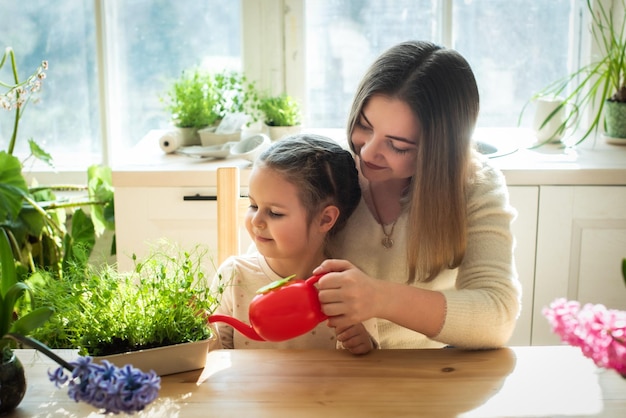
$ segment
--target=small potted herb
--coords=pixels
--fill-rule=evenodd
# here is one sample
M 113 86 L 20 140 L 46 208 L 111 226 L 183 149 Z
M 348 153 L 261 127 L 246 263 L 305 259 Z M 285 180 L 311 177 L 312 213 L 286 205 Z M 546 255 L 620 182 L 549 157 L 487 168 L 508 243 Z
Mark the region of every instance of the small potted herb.
M 289 134 L 296 133 L 300 131 L 302 116 L 300 105 L 294 98 L 286 94 L 281 94 L 274 96 L 266 96 L 261 98 L 259 104 L 259 109 L 262 115 L 263 121 L 267 129 L 272 140 L 277 140 Z
M 241 72 L 226 70 L 214 73 L 196 68 L 189 70 L 183 71 L 180 77 L 174 81 L 162 100 L 165 104 L 166 110 L 170 112 L 173 124 L 182 131 L 183 145 L 192 145 L 201 143 L 201 135 L 213 133 L 223 118 L 230 114 L 247 114 L 254 120 L 254 111 L 258 98 L 255 85 Z M 208 139 L 202 141 L 203 145 L 208 142 L 223 143 L 234 138 L 230 132 L 230 137 L 223 136 L 217 139 L 207 135 Z
M 117 365 L 129 363 L 144 370 L 152 369 L 161 375 L 203 367 L 212 331 L 205 318 L 217 308 L 220 295 L 212 292 L 202 267 L 203 259 L 207 252 L 199 247 L 190 252 L 185 252 L 170 245 L 162 245 L 152 249 L 150 255 L 143 261 L 136 261 L 135 268 L 132 272 L 119 272 L 112 266 L 90 267 L 87 271 L 81 270 L 71 271 L 60 280 L 52 280 L 33 282 L 38 303 L 53 306 L 56 312 L 49 322 L 35 332 L 33 336 L 52 348 L 77 348 L 80 354 L 94 356 L 96 360 L 106 359 Z M 164 354 L 163 349 L 181 349 L 180 345 L 194 354 L 180 356 Z M 167 363 L 168 358 L 176 359 L 176 363 Z M 154 350 L 159 350 L 155 359 Z
M 172 123 L 180 131 L 183 145 L 192 145 L 200 142 L 197 134 L 198 130 L 214 124 L 219 117 L 214 111 L 218 99 L 211 88 L 212 82 L 211 75 L 198 69 L 190 69 L 182 72 L 179 78 L 173 81 L 163 100 L 166 110 L 170 112 Z

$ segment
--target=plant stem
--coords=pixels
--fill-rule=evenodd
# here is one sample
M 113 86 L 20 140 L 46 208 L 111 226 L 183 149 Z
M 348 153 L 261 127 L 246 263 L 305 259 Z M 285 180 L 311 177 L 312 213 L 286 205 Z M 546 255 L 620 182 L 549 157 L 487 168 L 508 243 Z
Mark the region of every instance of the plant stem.
M 71 364 L 56 354 L 52 351 L 45 345 L 38 340 L 15 333 L 8 333 L 2 338 L 10 338 L 16 341 L 24 344 L 41 352 L 64 368 L 71 372 L 75 369 Z
M 21 107 L 17 106 L 15 115 L 13 131 L 12 134 L 7 151 L 9 155 L 12 155 L 13 153 L 16 141 L 18 128 L 19 124 L 20 114 L 20 108 Z M 19 84 L 19 79 L 15 60 L 15 56 L 14 52 L 11 47 L 6 49 L 5 55 L 7 52 L 10 56 L 13 74 L 16 86 Z M 19 93 L 17 93 L 17 97 L 19 100 Z
M 25 195 L 23 197 L 34 209 L 36 211 L 42 215 L 53 227 L 57 232 L 59 235 L 63 236 L 63 232 L 60 227 L 56 224 L 52 218 L 39 204 L 29 197 Z

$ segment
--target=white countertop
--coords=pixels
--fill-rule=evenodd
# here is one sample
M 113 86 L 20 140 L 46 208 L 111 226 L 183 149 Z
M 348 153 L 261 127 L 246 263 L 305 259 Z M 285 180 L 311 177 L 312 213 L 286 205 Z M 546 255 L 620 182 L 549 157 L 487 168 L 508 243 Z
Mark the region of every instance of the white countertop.
M 525 130 L 502 130 L 477 131 L 477 139 L 494 144 L 504 151 L 504 155 L 490 159 L 493 164 L 503 172 L 509 185 L 626 185 L 626 146 L 606 144 L 602 139 L 598 139 L 594 145 L 591 139 L 575 148 L 567 148 L 557 145 L 550 145 L 532 149 L 529 140 L 533 135 Z M 113 186 L 118 187 L 167 187 L 188 186 L 193 187 L 214 186 L 216 182 L 216 169 L 221 166 L 237 166 L 243 168 L 241 179 L 242 186 L 247 186 L 248 170 L 252 163 L 243 159 L 229 158 L 219 160 L 194 158 L 182 155 L 164 153 L 159 146 L 159 141 L 162 131 L 150 131 L 139 143 L 125 161 L 113 166 Z M 333 130 L 315 131 L 342 141 L 343 130 Z

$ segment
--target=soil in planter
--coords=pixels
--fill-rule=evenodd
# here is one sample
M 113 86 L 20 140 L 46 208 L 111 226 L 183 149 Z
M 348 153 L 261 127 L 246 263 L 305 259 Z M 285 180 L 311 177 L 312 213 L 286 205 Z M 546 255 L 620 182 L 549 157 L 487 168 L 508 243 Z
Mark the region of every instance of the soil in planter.
M 126 340 L 117 337 L 113 337 L 111 342 L 101 342 L 91 349 L 89 353 L 92 356 L 96 356 L 101 357 L 130 352 L 167 346 L 191 342 L 193 341 L 174 341 L 166 339 L 159 343 L 153 343 L 141 345 L 132 345 Z

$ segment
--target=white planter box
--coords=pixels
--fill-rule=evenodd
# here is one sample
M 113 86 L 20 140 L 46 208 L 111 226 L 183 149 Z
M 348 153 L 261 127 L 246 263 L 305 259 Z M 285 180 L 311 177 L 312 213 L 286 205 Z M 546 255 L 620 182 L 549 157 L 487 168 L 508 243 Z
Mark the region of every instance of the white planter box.
M 167 346 L 118 354 L 107 356 L 98 356 L 94 357 L 94 361 L 99 362 L 106 360 L 115 365 L 121 367 L 130 364 L 134 367 L 146 372 L 153 370 L 160 376 L 172 374 L 204 368 L 209 347 L 210 339 L 200 341 Z

